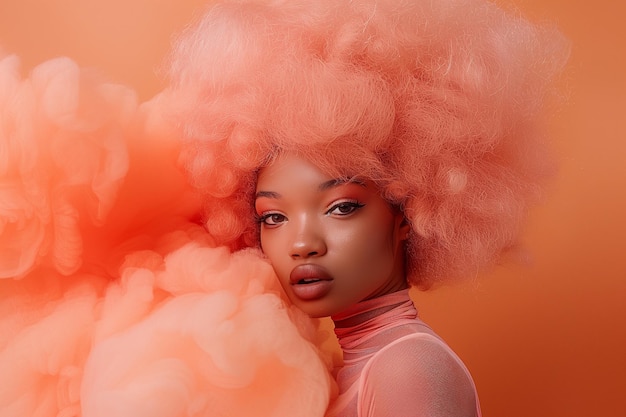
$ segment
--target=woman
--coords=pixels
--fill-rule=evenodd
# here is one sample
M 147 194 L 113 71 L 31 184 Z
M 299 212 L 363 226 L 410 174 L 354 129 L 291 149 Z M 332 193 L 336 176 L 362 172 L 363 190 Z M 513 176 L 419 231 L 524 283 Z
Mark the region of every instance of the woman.
M 387 203 L 374 183 L 354 177 L 331 178 L 305 159 L 288 153 L 260 171 L 257 182 L 256 207 L 261 225 L 261 245 L 289 298 L 306 313 L 314 317 L 332 316 L 338 338 L 344 352 L 344 365 L 336 374 L 341 394 L 327 415 L 404 416 L 476 416 L 481 414 L 471 376 L 458 357 L 419 319 L 408 294 L 405 270 L 404 244 L 411 228 L 401 212 Z
M 480 409 L 472 378 L 462 362 L 440 338 L 419 319 L 406 290 L 410 285 L 424 289 L 462 277 L 472 277 L 514 244 L 527 205 L 537 196 L 540 182 L 550 172 L 539 121 L 548 86 L 566 58 L 566 48 L 557 33 L 537 27 L 482 0 L 408 1 L 225 1 L 212 4 L 201 20 L 181 37 L 170 60 L 171 89 L 164 96 L 178 107 L 185 143 L 182 159 L 194 184 L 205 196 L 205 225 L 212 236 L 233 250 L 261 245 L 290 301 L 312 317 L 332 316 L 344 355 L 344 365 L 337 373 L 339 395 L 327 414 L 342 416 L 479 416 Z

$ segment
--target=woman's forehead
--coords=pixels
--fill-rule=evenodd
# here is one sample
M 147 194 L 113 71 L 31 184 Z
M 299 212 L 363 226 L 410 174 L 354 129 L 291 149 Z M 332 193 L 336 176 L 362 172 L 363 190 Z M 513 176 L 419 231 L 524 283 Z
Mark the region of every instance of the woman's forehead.
M 335 179 L 339 181 L 367 181 L 374 180 L 381 175 L 372 175 L 373 170 L 367 164 L 362 162 L 359 157 L 352 157 L 341 149 L 335 149 L 332 147 L 326 147 L 322 149 L 312 148 L 308 148 L 295 150 L 285 150 L 287 149 L 276 150 L 273 154 L 257 171 L 257 178 L 262 172 L 280 170 L 286 171 L 291 170 L 297 171 L 301 167 L 307 165 L 313 166 L 330 179 Z
M 296 153 L 285 153 L 276 158 L 272 163 L 260 169 L 257 176 L 257 190 L 274 183 L 281 184 L 287 184 L 293 180 L 302 183 L 307 182 L 317 187 L 319 191 L 323 191 L 343 185 L 348 184 L 355 184 L 367 188 L 377 188 L 372 181 L 361 175 L 344 173 L 336 174 L 336 170 L 325 171 L 323 166 L 321 167 L 314 161 L 308 159 L 304 156 Z

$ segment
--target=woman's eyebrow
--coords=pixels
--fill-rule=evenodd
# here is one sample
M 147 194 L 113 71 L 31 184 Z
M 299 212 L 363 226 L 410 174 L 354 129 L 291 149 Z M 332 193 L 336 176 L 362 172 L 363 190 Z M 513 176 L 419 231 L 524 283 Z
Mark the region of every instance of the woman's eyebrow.
M 262 197 L 274 199 L 279 199 L 282 197 L 279 193 L 271 191 L 259 191 L 258 193 L 257 191 L 255 198 L 257 199 Z
M 363 187 L 367 187 L 365 182 L 355 177 L 349 178 L 345 178 L 343 177 L 341 178 L 332 179 L 323 183 L 318 186 L 319 191 L 324 191 L 329 189 L 335 187 L 349 183 L 353 183 L 359 185 Z M 280 193 L 272 191 L 258 191 L 255 196 L 256 199 L 261 198 L 279 199 L 283 197 Z
M 349 183 L 354 183 L 361 186 L 366 188 L 367 186 L 365 182 L 355 177 L 341 177 L 343 178 L 338 178 L 327 181 L 319 185 L 319 190 L 322 191 L 335 187 Z

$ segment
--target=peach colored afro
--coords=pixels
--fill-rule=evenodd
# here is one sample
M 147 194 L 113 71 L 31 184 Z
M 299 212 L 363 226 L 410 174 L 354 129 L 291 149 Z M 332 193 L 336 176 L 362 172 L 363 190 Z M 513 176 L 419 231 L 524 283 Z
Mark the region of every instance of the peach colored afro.
M 261 0 L 239 1 L 212 1 L 203 17 L 180 37 L 169 61 L 170 88 L 168 92 L 180 118 L 184 145 L 181 157 L 193 184 L 203 192 L 206 201 L 205 222 L 208 231 L 220 242 L 234 249 L 258 245 L 258 226 L 254 221 L 252 199 L 258 169 L 271 162 L 280 152 L 295 151 L 309 158 L 330 175 L 359 175 L 377 182 L 388 202 L 401 208 L 413 229 L 407 245 L 407 275 L 410 283 L 422 288 L 463 275 L 473 275 L 514 243 L 529 202 L 537 196 L 539 184 L 549 171 L 542 144 L 541 115 L 549 85 L 562 66 L 567 54 L 565 44 L 557 32 L 538 27 L 483 0 Z

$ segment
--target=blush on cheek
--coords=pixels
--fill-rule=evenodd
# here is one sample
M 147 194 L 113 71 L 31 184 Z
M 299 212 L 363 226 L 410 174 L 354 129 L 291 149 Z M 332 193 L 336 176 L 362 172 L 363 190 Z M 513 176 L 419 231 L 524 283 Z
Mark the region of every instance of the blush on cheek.
M 275 259 L 276 245 L 272 238 L 267 236 L 264 232 L 261 226 L 260 236 L 259 241 L 260 239 L 260 246 L 261 250 L 265 255 L 270 262 L 270 263 L 275 269 Z
M 387 233 L 383 234 L 372 234 L 372 228 L 368 228 L 366 230 L 356 233 L 354 239 L 349 240 L 353 256 L 360 258 L 364 263 L 379 265 L 384 260 L 390 257 L 394 253 L 392 236 Z

